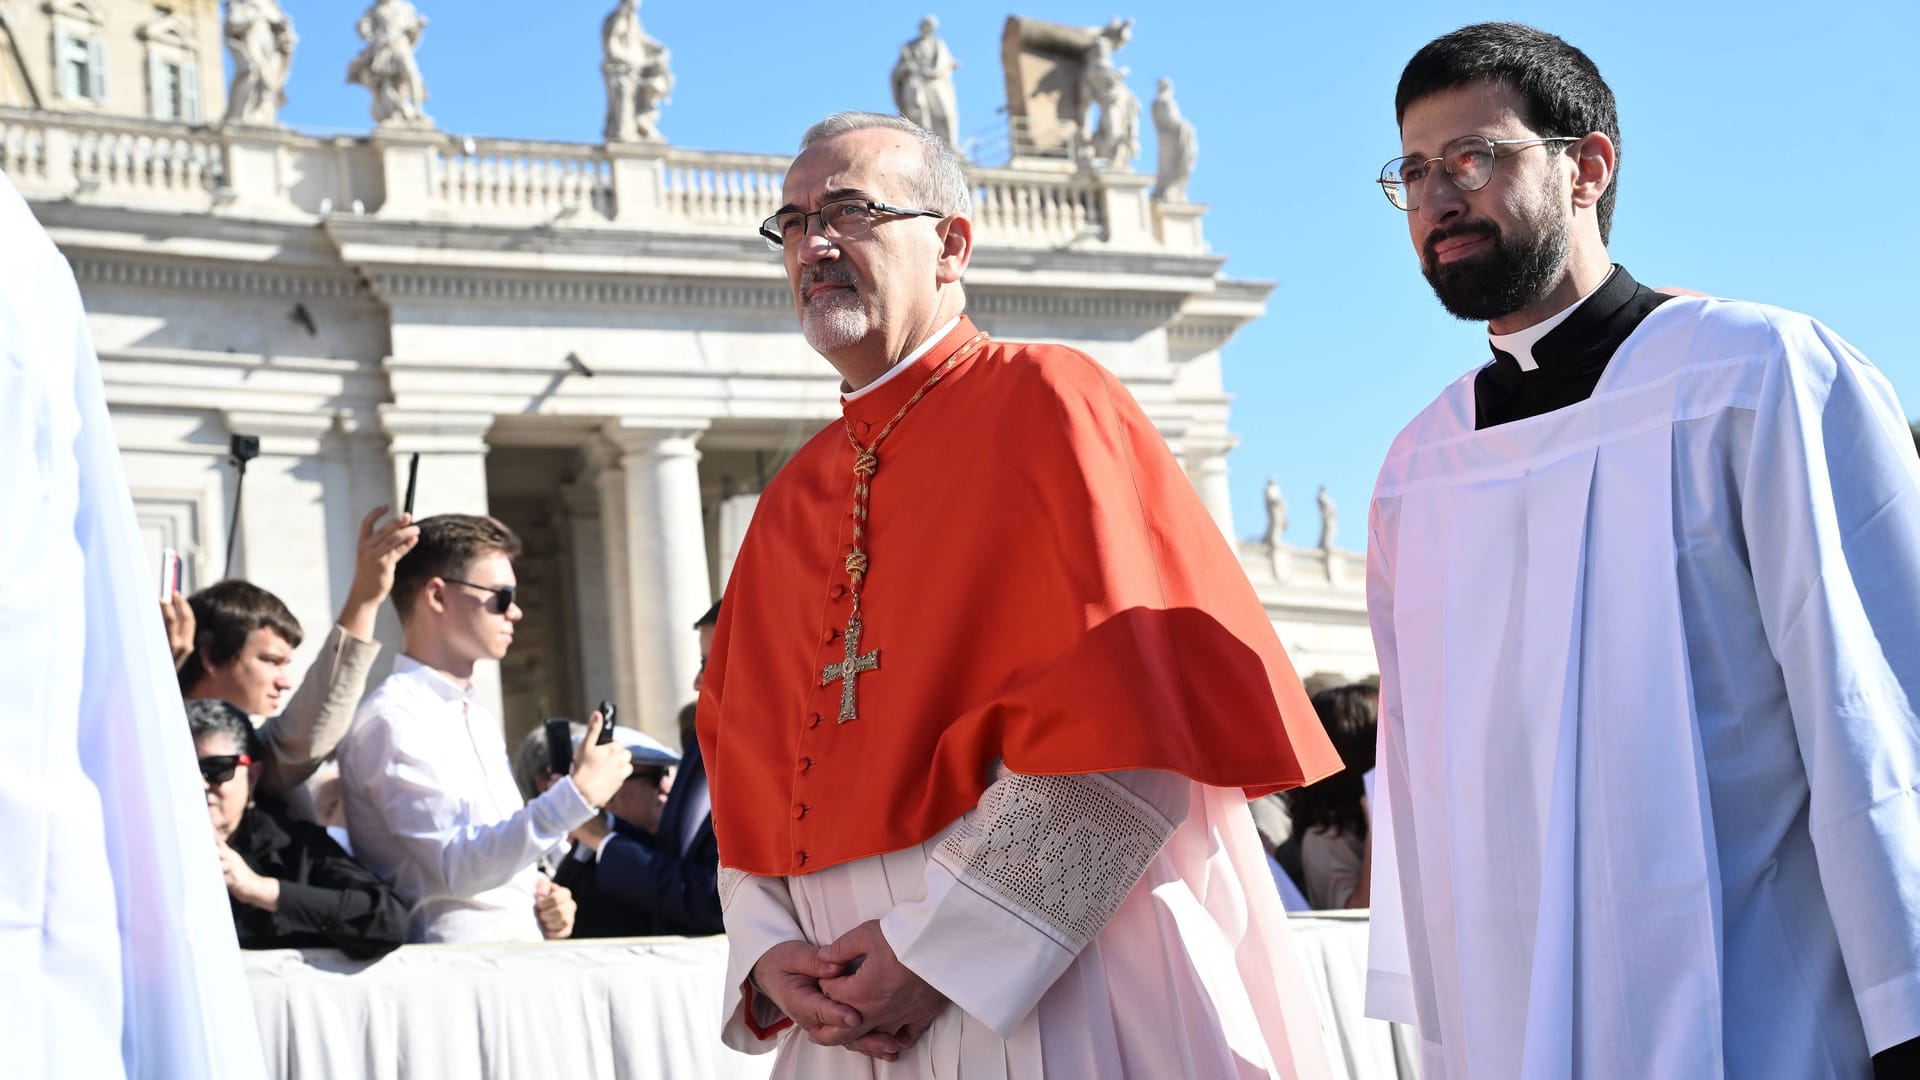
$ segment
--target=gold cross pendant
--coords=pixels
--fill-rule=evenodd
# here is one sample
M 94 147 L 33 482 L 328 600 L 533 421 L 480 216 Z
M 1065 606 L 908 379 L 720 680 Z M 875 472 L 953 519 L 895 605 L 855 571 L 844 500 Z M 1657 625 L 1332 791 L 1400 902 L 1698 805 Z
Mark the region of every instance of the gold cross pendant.
M 829 686 L 836 679 L 844 680 L 838 722 L 843 724 L 856 719 L 856 679 L 860 674 L 877 669 L 879 665 L 878 650 L 861 657 L 858 653 L 862 627 L 860 616 L 856 613 L 850 620 L 845 633 L 845 651 L 843 663 L 824 665 L 821 687 Z

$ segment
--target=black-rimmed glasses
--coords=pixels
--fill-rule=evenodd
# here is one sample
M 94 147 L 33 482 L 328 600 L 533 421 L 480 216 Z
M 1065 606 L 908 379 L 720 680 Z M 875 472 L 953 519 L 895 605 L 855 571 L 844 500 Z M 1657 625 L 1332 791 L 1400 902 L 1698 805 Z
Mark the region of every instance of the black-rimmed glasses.
M 447 583 L 474 588 L 492 594 L 486 604 L 487 611 L 504 616 L 516 601 L 517 585 L 496 586 L 488 586 L 463 580 L 442 578 Z
M 782 252 L 787 246 L 796 244 L 805 236 L 807 218 L 819 217 L 822 235 L 834 239 L 850 239 L 869 233 L 878 214 L 942 218 L 948 216 L 940 211 L 899 207 L 864 199 L 844 199 L 828 202 L 812 213 L 793 210 L 776 213 L 763 221 L 758 232 L 771 251 Z
M 1400 210 L 1410 212 L 1419 208 L 1421 186 L 1430 177 L 1432 164 L 1439 161 L 1454 187 L 1463 192 L 1475 191 L 1485 187 L 1491 179 L 1500 147 L 1523 148 L 1534 145 L 1560 144 L 1580 141 L 1580 137 L 1549 137 L 1497 140 L 1471 134 L 1454 140 L 1445 145 L 1440 156 L 1426 158 L 1407 156 L 1395 158 L 1384 165 L 1377 181 L 1392 204 Z

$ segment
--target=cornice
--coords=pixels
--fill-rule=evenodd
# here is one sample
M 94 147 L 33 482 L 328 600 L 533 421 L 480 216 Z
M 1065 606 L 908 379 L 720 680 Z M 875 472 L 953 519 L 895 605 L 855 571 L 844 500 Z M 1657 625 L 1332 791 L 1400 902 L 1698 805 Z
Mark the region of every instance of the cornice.
M 177 259 L 162 260 L 130 259 L 74 253 L 68 260 L 79 283 L 172 292 L 235 295 L 296 296 L 306 298 L 351 299 L 366 295 L 361 282 L 343 271 L 311 271 L 260 265 Z

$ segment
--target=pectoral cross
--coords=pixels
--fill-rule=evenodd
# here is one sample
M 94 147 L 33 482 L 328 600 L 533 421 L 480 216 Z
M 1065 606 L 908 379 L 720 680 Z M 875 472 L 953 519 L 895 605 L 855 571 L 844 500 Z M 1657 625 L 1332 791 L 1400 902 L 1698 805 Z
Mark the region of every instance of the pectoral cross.
M 844 680 L 838 722 L 843 724 L 856 719 L 856 679 L 861 674 L 879 668 L 878 650 L 863 656 L 858 655 L 862 626 L 860 617 L 856 614 L 850 620 L 845 633 L 845 650 L 843 663 L 824 665 L 821 687 L 827 686 L 837 679 Z

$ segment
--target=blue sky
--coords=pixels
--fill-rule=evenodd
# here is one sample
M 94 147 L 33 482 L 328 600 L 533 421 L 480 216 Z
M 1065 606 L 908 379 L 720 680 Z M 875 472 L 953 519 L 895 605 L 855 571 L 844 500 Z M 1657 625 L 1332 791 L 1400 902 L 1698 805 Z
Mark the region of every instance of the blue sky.
M 646 29 L 671 49 L 678 84 L 661 126 L 678 146 L 785 153 L 809 122 L 840 108 L 891 109 L 887 71 L 923 13 L 934 12 L 957 59 L 962 132 L 1004 146 L 999 34 L 1008 13 L 1092 26 L 1118 13 L 1136 18 L 1134 39 L 1117 57 L 1144 103 L 1159 76 L 1171 77 L 1201 145 L 1191 197 L 1210 206 L 1206 234 L 1232 276 L 1278 282 L 1265 318 L 1241 333 L 1223 354 L 1240 447 L 1231 458 L 1238 532 L 1260 532 L 1264 477 L 1277 474 L 1293 513 L 1289 539 L 1307 545 L 1318 535 L 1312 494 L 1324 482 L 1342 508 L 1341 546 L 1364 547 L 1364 507 L 1382 454 L 1398 429 L 1453 378 L 1486 358 L 1483 329 L 1445 316 L 1420 277 L 1403 221 L 1370 181 L 1398 148 L 1391 98 L 1401 66 L 1421 44 L 1460 25 L 1494 18 L 1528 22 L 1561 35 L 1594 58 L 1619 99 L 1623 141 L 1612 254 L 1648 285 L 1678 285 L 1809 312 L 1850 340 L 1888 375 L 1911 415 L 1920 415 L 1920 224 L 1920 98 L 1913 75 L 1920 50 L 1920 3 L 1910 0 L 1809 4 L 1764 0 L 1617 0 L 1611 4 L 1255 3 L 1023 0 L 1017 8 L 878 0 L 835 7 L 744 1 L 649 0 L 641 9 Z M 419 55 L 439 127 L 456 133 L 596 141 L 604 106 L 597 27 L 614 0 L 414 0 L 432 22 Z M 303 130 L 361 132 L 369 127 L 366 92 L 343 83 L 361 0 L 282 0 L 302 37 L 283 120 Z M 1150 129 L 1141 168 L 1155 160 Z

